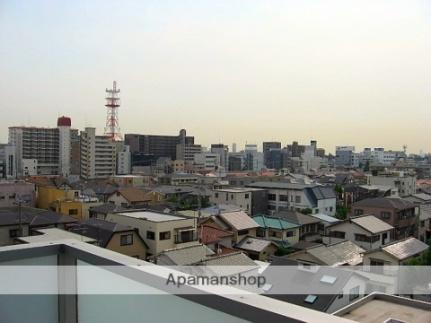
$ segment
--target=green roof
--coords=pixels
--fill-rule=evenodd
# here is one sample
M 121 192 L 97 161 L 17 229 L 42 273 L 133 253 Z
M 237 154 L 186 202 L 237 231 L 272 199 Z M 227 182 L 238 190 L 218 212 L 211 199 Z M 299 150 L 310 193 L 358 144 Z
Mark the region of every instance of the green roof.
M 277 229 L 281 230 L 290 229 L 298 227 L 300 225 L 289 222 L 284 219 L 274 217 L 270 217 L 265 215 L 257 215 L 252 218 L 259 224 L 260 227 L 267 228 Z

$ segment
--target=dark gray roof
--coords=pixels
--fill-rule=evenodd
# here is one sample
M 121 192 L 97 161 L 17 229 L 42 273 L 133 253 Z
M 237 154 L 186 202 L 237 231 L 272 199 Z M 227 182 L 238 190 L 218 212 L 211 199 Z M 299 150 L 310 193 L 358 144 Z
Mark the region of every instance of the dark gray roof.
M 132 227 L 112 222 L 94 218 L 90 219 L 81 223 L 69 229 L 71 232 L 80 234 L 84 236 L 90 237 L 94 239 L 99 241 L 102 246 L 106 246 L 109 241 L 114 233 L 119 232 L 124 232 L 134 230 Z
M 282 211 L 276 212 L 271 216 L 274 217 L 285 219 L 289 222 L 294 223 L 300 225 L 304 225 L 314 223 L 318 223 L 322 220 L 313 217 L 309 215 L 306 215 L 296 211 L 286 210 L 288 211 Z
M 29 224 L 30 227 L 37 227 L 46 226 L 69 223 L 74 223 L 79 221 L 72 217 L 65 215 L 60 214 L 49 210 L 39 209 L 27 207 L 21 207 L 21 223 L 25 224 Z M 11 225 L 19 223 L 19 211 L 18 207 L 7 207 L 5 208 L 0 208 L 0 225 Z
M 386 197 L 384 198 L 368 198 L 357 202 L 352 205 L 355 207 L 365 207 L 388 208 L 392 208 L 400 210 L 411 208 L 415 208 L 415 205 L 409 201 L 401 198 L 392 198 Z
M 326 199 L 331 199 L 336 198 L 335 192 L 334 191 L 331 187 L 317 186 L 310 189 L 309 189 L 314 196 L 317 200 Z
M 301 184 L 297 183 L 281 182 L 270 182 L 272 181 L 267 182 L 261 181 L 263 182 L 255 182 L 247 185 L 247 187 L 253 187 L 271 189 L 294 189 L 301 190 L 305 188 L 310 187 L 310 188 L 316 186 L 315 184 Z
M 269 277 L 266 283 L 272 285 L 270 293 L 265 296 L 305 307 L 324 312 L 327 311 L 338 295 L 340 294 L 352 275 L 355 274 L 351 271 L 343 270 L 339 268 L 321 267 L 315 272 L 306 271 L 299 269 L 298 262 L 281 257 L 272 257 L 272 261 L 270 266 L 265 272 L 265 277 Z M 321 289 L 324 293 L 318 293 L 315 301 L 311 304 L 306 302 L 305 299 L 311 293 L 310 290 L 318 290 Z M 292 266 L 289 270 L 289 275 L 279 276 L 276 266 Z M 323 276 L 330 276 L 336 278 L 335 283 L 328 284 L 321 281 Z M 294 290 L 302 293 L 298 294 L 284 294 L 288 291 Z M 291 273 L 292 269 L 293 275 Z

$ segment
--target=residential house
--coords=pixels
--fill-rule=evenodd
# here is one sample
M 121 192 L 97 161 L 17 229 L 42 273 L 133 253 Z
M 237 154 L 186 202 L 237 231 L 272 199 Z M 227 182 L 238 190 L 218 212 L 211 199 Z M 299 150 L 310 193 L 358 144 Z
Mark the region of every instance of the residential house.
M 330 244 L 336 242 L 347 240 L 354 242 L 357 245 L 366 250 L 373 250 L 391 242 L 394 228 L 390 225 L 374 216 L 370 215 L 366 215 L 358 217 L 352 218 L 334 224 L 326 228 L 326 237 L 322 240 L 326 243 Z
M 326 229 L 327 227 L 337 223 L 340 222 L 341 222 L 341 220 L 335 217 L 324 214 L 309 214 L 310 216 L 319 220 L 320 220 L 320 223 L 318 225 L 318 233 L 321 235 L 325 235 Z
M 266 277 L 269 277 L 267 284 L 271 286 L 270 290 L 263 295 L 286 302 L 322 312 L 332 313 L 360 299 L 364 296 L 368 279 L 350 270 L 345 270 L 340 267 L 335 268 L 331 267 L 319 266 L 304 267 L 302 264 L 284 257 L 273 257 L 269 268 L 264 272 Z
M 430 194 L 422 193 L 418 193 L 407 197 L 405 197 L 405 199 L 417 205 L 430 204 L 431 204 L 431 196 Z
M 205 219 L 200 223 L 206 225 L 211 224 L 215 225 L 220 229 L 232 231 L 234 235 L 232 241 L 235 244 L 240 242 L 244 238 L 248 236 L 256 237 L 256 231 L 258 227 L 259 229 L 259 224 L 250 217 L 243 211 L 238 211 L 236 212 L 229 212 L 223 213 Z
M 74 233 L 78 233 L 82 235 L 96 240 L 97 244 L 102 247 L 122 254 L 140 259 L 146 259 L 148 247 L 139 234 L 138 230 L 129 226 L 103 220 L 95 218 L 91 218 L 72 227 L 69 230 Z
M 146 192 L 138 188 L 132 187 L 126 187 L 118 189 L 108 197 L 107 201 L 117 206 L 121 206 L 123 208 L 137 208 L 147 206 L 151 199 Z
M 263 215 L 257 215 L 252 218 L 260 225 L 256 232 L 256 236 L 262 238 L 268 239 L 274 241 L 278 245 L 286 248 L 298 243 L 300 234 L 299 233 L 300 229 L 300 225 L 290 222 L 285 219 Z
M 252 259 L 262 261 L 267 261 L 278 249 L 278 245 L 273 241 L 260 238 L 252 237 L 244 237 L 239 243 L 235 244 L 235 248 L 244 251 Z
M 222 247 L 226 247 L 230 248 L 232 245 L 233 236 L 234 236 L 233 232 L 226 230 L 220 228 L 215 225 L 208 224 L 208 225 L 203 224 L 199 226 L 199 241 L 208 247 L 212 250 L 216 252 Z
M 245 212 L 250 215 L 261 213 L 265 213 L 267 209 L 267 194 L 266 190 L 255 188 L 240 188 L 230 188 L 214 189 L 210 198 L 210 202 L 217 205 L 221 204 L 228 205 L 233 205 L 238 207 Z
M 202 243 L 194 245 L 172 249 L 169 249 L 162 252 L 157 256 L 156 261 L 157 265 L 170 266 L 186 266 L 193 265 L 200 262 L 205 259 L 215 254 L 216 253 Z
M 0 207 L 11 207 L 19 203 L 23 206 L 35 207 L 35 201 L 36 203 L 35 184 L 29 183 L 22 181 L 0 181 Z
M 149 186 L 151 177 L 150 176 L 136 175 L 115 175 L 110 178 L 111 181 L 116 184 L 122 187 L 136 187 Z
M 53 212 L 54 211 L 38 209 L 27 207 L 11 207 L 9 208 L 0 208 L 0 245 L 9 245 L 14 244 L 16 238 L 30 235 L 33 230 L 55 227 L 63 229 L 77 222 L 77 220 L 71 217 Z
M 285 256 L 289 259 L 297 261 L 306 265 L 312 264 L 326 266 L 337 266 L 350 265 L 354 266 L 362 264 L 363 258 L 362 254 L 366 251 L 351 241 L 344 241 L 328 245 L 318 245 Z
M 397 266 L 405 264 L 410 260 L 421 255 L 428 250 L 429 246 L 425 243 L 413 237 L 408 238 L 400 241 L 396 241 L 387 245 L 381 247 L 377 249 L 364 252 L 363 259 L 363 266 L 373 266 L 380 267 L 384 272 L 384 266 Z
M 151 256 L 156 256 L 165 250 L 186 246 L 198 244 L 198 238 L 196 228 L 196 219 L 188 217 L 146 210 L 132 210 L 119 213 L 109 213 L 105 220 L 139 229 L 139 234 L 148 246 L 148 254 Z
M 397 240 L 411 236 L 417 236 L 417 225 L 419 220 L 415 205 L 407 200 L 399 198 L 374 198 L 372 199 L 368 199 L 362 200 L 353 204 L 351 212 L 352 215 L 359 216 L 364 214 L 373 215 L 389 224 L 395 228 L 394 233 L 394 239 Z
M 431 205 L 421 205 L 419 208 L 419 217 L 418 236 L 420 241 L 427 243 L 431 240 Z
M 278 218 L 284 219 L 289 222 L 294 224 L 299 225 L 299 240 L 315 241 L 320 239 L 321 237 L 319 233 L 321 221 L 320 219 L 313 217 L 309 215 L 303 214 L 297 211 L 281 211 L 273 214 L 272 216 Z
M 315 184 L 305 184 L 285 182 L 254 182 L 256 183 L 249 184 L 248 187 L 266 189 L 268 193 L 268 210 L 270 211 L 293 210 L 300 211 L 304 209 L 310 209 L 314 213 L 324 213 L 330 215 L 335 215 L 336 207 L 336 196 L 334 191 L 331 187 L 326 187 Z

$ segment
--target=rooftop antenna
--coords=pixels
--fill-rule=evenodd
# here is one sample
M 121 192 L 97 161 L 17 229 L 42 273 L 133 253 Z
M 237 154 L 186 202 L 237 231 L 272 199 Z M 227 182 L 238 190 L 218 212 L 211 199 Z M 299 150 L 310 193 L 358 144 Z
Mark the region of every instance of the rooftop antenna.
M 120 132 L 118 116 L 118 110 L 120 106 L 120 96 L 119 98 L 120 89 L 117 89 L 116 81 L 114 81 L 112 89 L 106 89 L 107 96 L 106 97 L 106 103 L 105 105 L 107 109 L 107 115 L 105 131 L 105 135 L 109 137 L 112 141 L 121 141 L 122 137 Z

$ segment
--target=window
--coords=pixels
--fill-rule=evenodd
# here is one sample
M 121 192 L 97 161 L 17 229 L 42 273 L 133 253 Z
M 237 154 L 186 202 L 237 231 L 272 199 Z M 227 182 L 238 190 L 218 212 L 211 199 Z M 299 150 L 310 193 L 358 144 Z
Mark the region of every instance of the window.
M 340 293 L 337 298 L 340 299 L 342 299 L 344 296 L 344 294 L 342 293 Z
M 336 282 L 337 278 L 338 277 L 327 275 L 323 275 L 320 280 L 320 282 L 332 285 Z
M 279 200 L 284 202 L 288 202 L 288 195 L 280 195 L 279 198 Z
M 228 193 L 226 193 L 225 198 L 226 201 L 228 201 Z
M 268 194 L 268 200 L 272 201 L 276 201 L 276 194 Z
M 300 204 L 301 202 L 301 196 L 295 196 L 295 203 L 296 203 Z
M 249 233 L 249 230 L 239 230 L 238 233 L 238 235 L 245 235 Z
M 120 238 L 120 245 L 123 246 L 128 245 L 132 245 L 133 243 L 133 234 L 124 234 L 126 235 L 121 235 Z
M 261 228 L 257 228 L 256 235 L 258 237 L 265 237 L 265 229 Z
M 171 237 L 171 233 L 170 231 L 166 231 L 164 232 L 160 232 L 159 235 L 159 240 L 169 240 Z
M 308 295 L 305 299 L 304 301 L 307 303 L 311 304 L 315 303 L 316 299 L 317 301 L 318 296 L 314 295 Z
M 218 198 L 219 196 L 219 194 L 217 193 L 215 193 L 215 198 Z
M 78 215 L 78 209 L 69 209 L 69 215 Z
M 287 231 L 286 233 L 286 237 L 291 237 L 295 236 L 295 231 Z
M 364 214 L 364 210 L 360 209 L 355 209 L 354 213 L 356 216 L 363 215 Z
M 12 229 L 10 230 L 9 231 L 9 236 L 10 238 L 14 238 L 19 236 L 19 229 Z
M 382 211 L 381 214 L 381 218 L 386 219 L 390 219 L 391 215 L 391 214 L 390 212 L 386 212 Z
M 360 287 L 358 286 L 355 287 L 351 289 L 350 290 L 349 301 L 352 301 L 358 298 L 359 298 Z
M 249 194 L 245 194 L 244 198 L 247 199 L 249 199 Z
M 343 239 L 345 238 L 345 232 L 339 231 L 331 231 L 329 234 L 330 237 L 338 238 Z
M 147 231 L 146 233 L 147 239 L 151 240 L 155 240 L 155 233 L 152 231 Z

